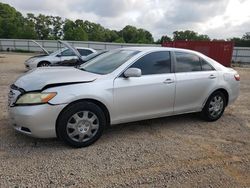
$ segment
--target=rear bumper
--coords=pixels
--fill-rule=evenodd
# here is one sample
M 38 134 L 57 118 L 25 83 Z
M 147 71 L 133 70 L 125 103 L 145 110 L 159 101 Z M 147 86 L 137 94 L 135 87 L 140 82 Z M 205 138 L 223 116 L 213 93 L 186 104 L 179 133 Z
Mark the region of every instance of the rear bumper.
M 238 97 L 240 93 L 240 82 L 236 82 L 231 88 L 230 95 L 229 93 L 229 98 L 228 105 L 232 104 Z
M 9 110 L 10 117 L 13 128 L 17 131 L 30 136 L 40 138 L 51 138 L 56 137 L 56 133 L 55 129 L 56 123 L 57 118 L 62 109 L 66 106 L 66 104 L 60 105 L 56 105 L 42 104 L 44 105 L 24 106 L 20 106 L 10 107 Z

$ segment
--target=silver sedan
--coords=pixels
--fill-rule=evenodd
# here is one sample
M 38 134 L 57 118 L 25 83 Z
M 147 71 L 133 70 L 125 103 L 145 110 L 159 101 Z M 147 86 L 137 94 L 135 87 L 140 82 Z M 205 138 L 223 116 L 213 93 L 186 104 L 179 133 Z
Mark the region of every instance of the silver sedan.
M 62 67 L 39 68 L 29 72 L 17 79 L 11 86 L 9 97 L 10 116 L 15 130 L 34 137 L 46 138 L 57 137 L 73 147 L 83 147 L 94 143 L 102 134 L 105 127 L 109 125 L 186 113 L 199 112 L 206 121 L 215 121 L 221 117 L 226 106 L 236 100 L 239 94 L 240 78 L 235 70 L 223 66 L 212 59 L 198 52 L 182 49 L 155 47 L 136 47 L 113 50 L 102 55 L 81 66 L 80 68 Z

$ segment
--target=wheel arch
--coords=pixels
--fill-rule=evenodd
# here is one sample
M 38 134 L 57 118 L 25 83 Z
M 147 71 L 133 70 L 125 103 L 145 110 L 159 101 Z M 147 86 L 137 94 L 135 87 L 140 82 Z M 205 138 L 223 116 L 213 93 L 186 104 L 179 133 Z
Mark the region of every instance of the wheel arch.
M 41 60 L 43 61 L 40 61 L 37 65 L 38 68 L 41 64 L 42 63 L 48 63 L 50 65 L 52 63 L 46 60 Z
M 94 99 L 87 98 L 85 99 L 81 99 L 74 101 L 71 102 L 62 109 L 58 116 L 56 120 L 56 129 L 57 131 L 58 121 L 58 120 L 61 114 L 70 106 L 75 104 L 79 102 L 91 102 L 99 106 L 103 111 L 105 115 L 107 123 L 106 125 L 109 126 L 110 124 L 110 113 L 108 109 L 105 104 L 104 104 L 98 100 Z M 58 135 L 57 132 L 56 134 Z
M 223 93 L 226 99 L 226 107 L 228 105 L 229 99 L 229 92 L 224 88 L 217 88 L 217 89 L 210 93 L 208 97 L 206 99 L 203 105 L 203 107 L 204 107 L 207 101 L 212 94 L 219 91 Z

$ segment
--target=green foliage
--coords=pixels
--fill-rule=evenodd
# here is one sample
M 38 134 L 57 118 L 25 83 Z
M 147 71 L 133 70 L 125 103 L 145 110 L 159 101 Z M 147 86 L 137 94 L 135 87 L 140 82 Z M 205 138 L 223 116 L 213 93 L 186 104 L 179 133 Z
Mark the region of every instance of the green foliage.
M 178 40 L 193 41 L 198 41 L 196 40 L 203 41 L 210 41 L 210 38 L 206 35 L 201 35 L 196 32 L 189 30 L 185 30 L 187 31 L 174 31 L 173 34 L 173 39 L 174 41 Z
M 82 22 L 78 20 L 77 20 L 74 22 L 70 20 L 66 20 L 65 23 L 64 28 L 63 26 L 64 39 L 67 40 L 73 40 L 84 41 L 88 40 L 88 37 L 86 31 L 84 30 L 84 26 Z
M 12 7 L 7 4 L 0 3 L 0 38 L 36 38 L 36 35 L 34 31 L 32 23 L 31 23 L 26 19 L 23 17 L 21 13 L 17 11 Z
M 128 25 L 121 30 L 120 31 L 112 30 L 105 28 L 99 24 L 88 21 L 85 21 L 78 19 L 74 21 L 67 19 L 65 20 L 58 16 L 48 16 L 40 14 L 37 16 L 29 12 L 25 17 L 19 12 L 14 8 L 8 5 L 9 4 L 0 3 L 0 38 L 13 38 L 36 39 L 41 39 L 43 40 L 48 39 L 55 40 L 62 39 L 67 40 L 88 41 L 112 42 L 121 43 L 146 43 L 150 44 L 155 42 L 151 33 L 147 30 Z M 209 41 L 211 40 L 208 35 L 198 34 L 197 32 L 189 30 L 183 31 L 173 31 L 173 38 L 166 35 L 164 35 L 158 40 L 155 43 L 160 44 L 164 42 L 177 41 L 175 40 L 195 41 L 197 40 L 202 41 Z M 250 46 L 250 33 L 247 33 L 241 37 L 243 38 L 232 38 L 227 40 L 234 42 L 236 46 Z
M 248 33 L 246 33 L 246 34 L 242 36 L 242 38 L 235 37 L 227 40 L 232 41 L 233 41 L 235 45 L 235 46 L 240 47 L 250 47 L 250 34 Z
M 133 26 L 127 25 L 119 32 L 119 36 L 120 34 L 121 38 L 123 38 L 126 43 L 153 43 L 154 41 L 152 35 L 149 31 L 142 29 L 137 29 L 137 28 Z
M 168 35 L 163 35 L 160 40 L 159 38 L 156 42 L 156 44 L 161 44 L 165 42 L 171 42 L 172 41 L 171 37 L 167 36 Z

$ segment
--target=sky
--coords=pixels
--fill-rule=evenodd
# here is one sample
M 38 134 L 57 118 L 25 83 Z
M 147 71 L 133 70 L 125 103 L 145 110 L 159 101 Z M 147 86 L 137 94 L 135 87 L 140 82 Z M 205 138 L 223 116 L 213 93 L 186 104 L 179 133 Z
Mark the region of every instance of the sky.
M 167 35 L 172 36 L 173 31 L 180 30 L 193 30 L 201 34 L 207 34 L 210 38 L 225 39 L 233 37 L 240 37 L 247 32 L 250 32 L 250 0 L 1 0 L 1 2 L 9 4 L 25 15 L 26 13 L 43 14 L 57 16 L 74 20 L 78 19 L 87 20 L 98 23 L 107 28 L 112 29 L 119 30 L 127 25 L 131 25 L 148 30 L 152 33 L 155 40 L 159 39 L 163 35 Z

